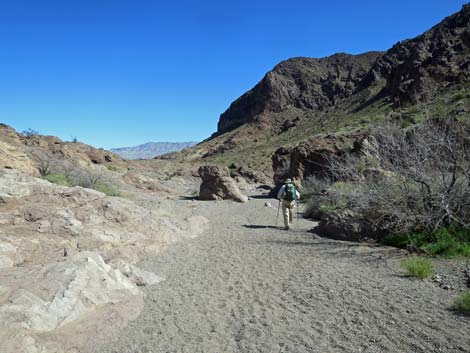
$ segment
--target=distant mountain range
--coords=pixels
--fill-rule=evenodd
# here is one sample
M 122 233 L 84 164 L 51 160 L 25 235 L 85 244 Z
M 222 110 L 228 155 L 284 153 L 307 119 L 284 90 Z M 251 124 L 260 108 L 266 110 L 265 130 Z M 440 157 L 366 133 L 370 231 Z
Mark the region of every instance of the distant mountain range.
M 115 148 L 111 149 L 112 152 L 124 158 L 129 159 L 151 159 L 161 155 L 173 152 L 177 152 L 182 150 L 186 148 L 194 146 L 198 142 L 175 142 L 177 143 L 169 142 L 149 142 L 144 144 L 132 147 L 127 147 Z

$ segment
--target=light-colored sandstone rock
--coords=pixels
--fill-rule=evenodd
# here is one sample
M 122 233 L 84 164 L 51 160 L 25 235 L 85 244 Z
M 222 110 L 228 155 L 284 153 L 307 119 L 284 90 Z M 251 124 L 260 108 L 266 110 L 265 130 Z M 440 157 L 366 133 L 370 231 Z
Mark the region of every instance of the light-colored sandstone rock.
M 104 263 L 102 258 L 97 252 L 83 252 L 64 262 L 53 263 L 37 270 L 34 286 L 35 292 L 24 289 L 18 289 L 12 292 L 8 299 L 8 304 L 0 306 L 0 326 L 6 329 L 20 329 L 25 328 L 37 332 L 52 331 L 84 316 L 95 308 L 103 305 L 115 303 L 126 300 L 130 296 L 142 296 L 142 294 L 131 281 L 118 270 Z M 49 284 L 56 281 L 60 282 L 58 286 Z M 41 287 L 41 292 L 36 290 Z
M 165 210 L 159 202 L 145 207 L 127 199 L 111 197 L 93 190 L 76 187 L 63 187 L 11 170 L 0 170 L 0 177 L 0 256 L 0 353 L 33 352 L 50 353 L 73 352 L 73 347 L 80 347 L 90 334 L 96 335 L 97 330 L 105 336 L 122 327 L 138 315 L 143 306 L 143 295 L 139 287 L 158 283 L 162 278 L 156 274 L 140 269 L 135 264 L 145 256 L 160 251 L 165 245 L 196 236 L 206 229 L 208 221 L 202 216 L 176 215 Z
M 0 141 L 0 168 L 4 168 L 15 169 L 22 172 L 28 173 L 32 175 L 39 175 L 38 171 L 26 154 L 15 146 L 9 144 L 3 141 Z
M 48 182 L 17 171 L 16 170 L 0 169 L 0 197 L 4 197 L 8 198 L 13 197 L 22 197 L 36 193 L 47 191 L 50 191 L 54 188 L 58 188 L 58 186 L 53 185 Z
M 10 243 L 6 242 L 0 242 L 0 269 L 5 268 L 13 267 L 14 266 L 16 261 L 15 260 L 16 257 L 18 252 L 18 248 Z
M 230 199 L 239 202 L 247 202 L 248 200 L 247 196 L 243 195 L 234 181 L 230 176 L 228 168 L 216 166 L 203 166 L 199 168 L 198 172 L 202 180 L 200 187 L 199 196 L 200 200 L 217 200 Z

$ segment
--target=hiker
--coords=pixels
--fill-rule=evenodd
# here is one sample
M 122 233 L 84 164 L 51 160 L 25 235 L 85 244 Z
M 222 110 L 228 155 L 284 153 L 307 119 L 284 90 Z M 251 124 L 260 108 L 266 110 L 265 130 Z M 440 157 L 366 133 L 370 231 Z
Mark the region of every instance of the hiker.
M 278 193 L 278 199 L 282 205 L 282 210 L 285 228 L 285 230 L 289 230 L 293 220 L 293 210 L 295 206 L 295 202 L 300 198 L 300 194 L 290 178 L 286 179 L 284 185 L 280 189 Z

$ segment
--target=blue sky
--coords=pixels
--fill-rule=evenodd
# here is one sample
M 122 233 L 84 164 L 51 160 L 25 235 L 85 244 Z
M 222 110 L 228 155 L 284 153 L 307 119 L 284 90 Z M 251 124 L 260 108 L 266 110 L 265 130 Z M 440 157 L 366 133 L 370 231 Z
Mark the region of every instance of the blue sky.
M 73 136 L 86 143 L 106 148 L 136 145 L 150 141 L 200 141 L 215 131 L 219 116 L 238 97 L 253 86 L 279 61 L 296 56 L 322 57 L 338 52 L 360 53 L 371 50 L 386 50 L 399 40 L 414 37 L 461 8 L 465 0 L 326 1 L 270 0 L 209 1 L 85 0 L 0 0 L 0 121 L 8 124 L 20 131 L 30 128 L 68 140 Z

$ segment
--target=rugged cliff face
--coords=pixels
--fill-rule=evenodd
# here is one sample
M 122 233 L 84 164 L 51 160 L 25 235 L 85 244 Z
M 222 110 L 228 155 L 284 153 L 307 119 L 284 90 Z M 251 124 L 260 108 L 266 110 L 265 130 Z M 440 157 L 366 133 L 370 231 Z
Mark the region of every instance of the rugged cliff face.
M 430 99 L 436 91 L 447 86 L 470 81 L 470 5 L 464 5 L 461 11 L 444 19 L 441 23 L 416 38 L 399 42 L 386 52 L 371 52 L 359 55 L 337 54 L 323 59 L 303 58 L 294 58 L 280 63 L 271 71 L 252 89 L 233 102 L 220 118 L 217 131 L 213 137 L 223 134 L 247 123 L 270 123 L 270 116 L 292 107 L 305 111 L 313 111 L 320 112 L 329 107 L 335 107 L 341 102 L 349 99 L 348 111 L 359 111 L 379 98 L 387 98 L 397 106 Z
M 470 3 L 463 6 L 461 11 L 446 18 L 440 23 L 425 33 L 413 39 L 399 42 L 383 55 L 378 58 L 363 83 L 364 87 L 385 80 L 385 86 L 381 94 L 392 97 L 396 102 L 412 103 L 431 98 L 433 93 L 440 88 L 457 83 L 462 83 L 470 81 Z
M 333 105 L 339 101 L 352 95 L 369 71 L 376 60 L 382 53 L 378 52 L 370 52 L 361 55 L 337 54 L 323 59 L 305 58 L 293 58 L 280 63 L 261 80 L 255 87 L 233 102 L 227 111 L 222 114 L 219 121 L 217 134 L 222 134 L 248 122 L 256 122 L 259 115 L 280 112 L 289 107 L 293 107 L 305 110 L 322 110 Z

